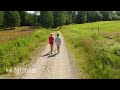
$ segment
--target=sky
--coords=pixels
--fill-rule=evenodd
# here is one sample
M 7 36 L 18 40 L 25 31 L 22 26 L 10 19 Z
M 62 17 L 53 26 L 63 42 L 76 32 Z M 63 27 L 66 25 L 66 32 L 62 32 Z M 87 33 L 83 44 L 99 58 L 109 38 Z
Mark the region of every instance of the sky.
M 34 11 L 27 11 L 28 13 L 32 13 L 33 15 Z M 38 15 L 41 15 L 39 14 L 41 13 L 37 12 Z
M 34 11 L 28 11 L 26 12 L 33 13 L 34 13 Z

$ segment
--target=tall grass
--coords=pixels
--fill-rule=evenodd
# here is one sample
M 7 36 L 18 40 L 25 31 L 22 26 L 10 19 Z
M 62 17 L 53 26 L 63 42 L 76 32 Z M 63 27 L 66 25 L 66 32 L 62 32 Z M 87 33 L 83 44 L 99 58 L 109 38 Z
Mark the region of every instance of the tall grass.
M 19 63 L 23 62 L 25 59 L 29 60 L 34 49 L 40 45 L 41 45 L 47 40 L 48 36 L 51 31 L 50 30 L 42 29 L 40 30 L 38 30 L 30 35 L 20 38 L 18 38 L 15 40 L 10 41 L 0 45 L 0 74 L 6 73 L 6 68 L 14 67 L 15 66 Z
M 82 61 L 79 64 L 81 68 L 85 73 L 89 75 L 89 78 L 101 79 L 105 79 L 120 78 L 120 45 L 119 38 L 120 40 L 120 35 L 114 33 L 114 32 L 118 31 L 120 28 L 117 28 L 118 30 L 116 30 L 115 26 L 116 26 L 115 22 L 117 22 L 117 25 L 120 24 L 120 21 L 113 21 L 109 22 L 100 22 L 84 24 L 76 25 L 72 25 L 64 26 L 61 30 L 65 38 L 65 39 L 69 45 L 70 46 L 72 46 L 74 50 L 73 53 L 75 53 L 75 56 L 78 61 Z M 103 34 L 99 34 L 95 33 L 90 30 L 86 30 L 82 29 L 84 27 L 89 28 L 93 26 L 93 28 L 98 26 L 102 25 L 103 25 L 101 31 L 106 33 L 111 32 L 110 36 L 114 36 L 114 38 L 110 39 L 109 38 L 105 38 Z M 111 24 L 115 24 L 111 26 L 110 26 Z M 104 29 L 105 27 L 105 31 Z M 107 33 L 106 35 L 108 35 Z M 114 30 L 115 28 L 115 31 Z M 85 60 L 82 60 L 83 59 Z

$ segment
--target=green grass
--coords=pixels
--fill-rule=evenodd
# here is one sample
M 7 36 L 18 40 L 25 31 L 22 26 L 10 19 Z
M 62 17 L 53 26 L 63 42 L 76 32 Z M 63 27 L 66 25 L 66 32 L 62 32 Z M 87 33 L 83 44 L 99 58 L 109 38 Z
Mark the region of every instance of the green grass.
M 80 29 L 86 28 L 84 29 L 96 28 L 96 30 L 99 26 L 100 30 L 104 31 L 113 32 L 111 31 L 117 32 L 115 31 L 120 31 L 120 21 L 102 21 L 98 22 L 95 22 L 82 24 L 78 24 L 76 25 L 77 24 L 69 25 L 70 27 L 74 27 L 75 26 L 75 28 Z
M 76 63 L 77 61 L 79 66 L 80 64 L 80 67 L 86 75 L 85 77 L 88 78 L 101 79 L 105 79 L 120 78 L 120 21 L 105 21 L 103 22 L 98 22 L 81 24 L 73 25 L 69 25 L 62 27 L 61 31 L 64 36 L 67 43 L 69 47 L 69 48 L 73 48 L 71 50 L 75 55 L 76 59 Z M 98 35 L 97 29 L 99 25 L 100 32 Z M 95 29 L 92 31 L 91 27 Z
M 22 37 L 17 38 L 17 39 L 6 42 L 7 43 L 0 44 L 0 74 L 6 73 L 6 68 L 10 68 L 15 66 L 20 63 L 26 60 L 29 60 L 31 57 L 32 53 L 36 47 L 37 48 L 40 44 L 42 46 L 43 43 L 47 41 L 48 35 L 49 35 L 51 31 L 43 28 L 43 29 L 38 30 L 35 32 L 29 35 Z

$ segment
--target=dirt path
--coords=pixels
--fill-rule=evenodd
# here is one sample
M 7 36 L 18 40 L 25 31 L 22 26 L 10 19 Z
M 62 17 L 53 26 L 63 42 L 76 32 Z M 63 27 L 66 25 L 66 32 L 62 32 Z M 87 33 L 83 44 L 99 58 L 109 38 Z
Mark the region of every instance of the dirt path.
M 54 48 L 53 55 L 52 53 L 51 55 L 47 53 L 51 50 L 50 49 L 49 45 L 46 46 L 44 51 L 43 51 L 42 55 L 41 55 L 37 58 L 37 62 L 31 67 L 35 70 L 36 70 L 35 73 L 28 73 L 24 75 L 21 79 L 78 79 L 79 77 L 75 72 L 74 74 L 74 69 L 72 67 L 71 61 L 69 57 L 68 52 L 66 48 L 66 46 L 63 38 L 60 33 L 61 41 L 62 41 L 61 45 L 61 49 L 59 54 L 56 54 L 56 49 L 55 51 L 56 46 L 54 46 Z

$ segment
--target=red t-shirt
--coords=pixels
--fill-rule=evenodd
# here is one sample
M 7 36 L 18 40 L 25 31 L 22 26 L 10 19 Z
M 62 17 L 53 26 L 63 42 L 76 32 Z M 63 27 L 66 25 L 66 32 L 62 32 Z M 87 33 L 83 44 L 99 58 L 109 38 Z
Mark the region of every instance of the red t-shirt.
M 54 40 L 54 39 L 51 35 L 49 38 L 49 44 L 53 44 Z

